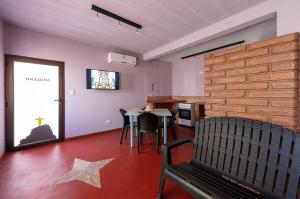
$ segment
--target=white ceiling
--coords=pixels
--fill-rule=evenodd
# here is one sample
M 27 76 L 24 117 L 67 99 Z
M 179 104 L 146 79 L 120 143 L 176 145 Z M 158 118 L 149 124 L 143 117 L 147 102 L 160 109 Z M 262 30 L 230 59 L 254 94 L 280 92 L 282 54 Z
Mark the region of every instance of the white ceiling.
M 273 18 L 262 22 L 238 31 L 233 32 L 223 36 L 217 37 L 219 38 L 209 40 L 208 42 L 204 42 L 182 50 L 160 57 L 159 60 L 161 60 L 169 62 L 175 62 L 182 61 L 181 58 L 185 56 L 190 55 L 211 49 L 221 46 L 222 46 L 239 41 L 244 40 L 245 40 L 245 43 L 251 43 L 276 37 L 277 29 L 277 24 L 276 17 Z
M 0 17 L 10 24 L 45 33 L 59 36 L 103 47 L 110 50 L 116 50 L 127 51 L 139 54 L 146 53 L 165 44 L 189 34 L 255 5 L 263 2 L 266 0 L 0 0 Z M 101 15 L 96 21 L 96 13 L 90 9 L 92 4 L 96 5 L 142 25 L 144 27 L 139 35 L 136 34 L 136 30 L 124 24 L 120 27 L 116 21 Z

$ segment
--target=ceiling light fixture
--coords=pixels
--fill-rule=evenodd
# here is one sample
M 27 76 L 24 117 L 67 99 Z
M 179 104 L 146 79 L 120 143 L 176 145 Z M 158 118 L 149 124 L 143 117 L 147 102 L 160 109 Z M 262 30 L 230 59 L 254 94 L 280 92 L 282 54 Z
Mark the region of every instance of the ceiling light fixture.
M 124 18 L 120 16 L 103 9 L 95 5 L 94 6 L 93 4 L 91 9 L 97 12 L 97 17 L 99 12 L 100 13 L 116 20 L 119 21 L 119 26 L 121 23 L 122 22 L 130 26 L 134 27 L 138 30 L 139 30 L 143 28 L 142 25 L 138 24 L 134 22 Z

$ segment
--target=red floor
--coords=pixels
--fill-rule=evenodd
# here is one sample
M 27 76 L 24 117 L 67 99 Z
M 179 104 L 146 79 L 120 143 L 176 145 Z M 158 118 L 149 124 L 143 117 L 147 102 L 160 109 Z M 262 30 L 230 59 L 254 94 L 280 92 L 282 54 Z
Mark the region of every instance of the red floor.
M 129 144 L 129 135 L 122 145 L 119 144 L 119 139 L 122 131 L 117 131 L 104 133 L 58 143 L 12 153 L 7 153 L 3 158 L 0 164 L 0 199 L 7 199 L 23 198 L 34 199 L 61 199 L 59 198 L 70 199 L 80 198 L 85 199 L 102 198 L 106 199 L 111 198 L 149 198 L 153 199 L 157 197 L 161 167 L 161 155 L 156 155 L 156 150 L 154 136 L 148 135 L 144 137 L 145 141 L 142 146 L 140 154 L 137 154 L 137 148 L 130 149 Z M 49 183 L 71 169 L 73 164 L 74 158 L 78 158 L 90 161 L 96 161 L 111 158 L 115 159 L 100 171 L 102 187 L 103 188 L 99 189 L 87 184 L 76 181 L 58 185 L 49 185 Z M 167 180 L 164 192 L 165 199 L 172 198 L 193 198 Z M 193 148 L 190 144 L 179 148 L 175 149 L 173 153 L 175 162 L 179 161 L 190 160 L 193 154 Z M 194 129 L 177 126 L 177 133 L 179 138 L 194 137 Z

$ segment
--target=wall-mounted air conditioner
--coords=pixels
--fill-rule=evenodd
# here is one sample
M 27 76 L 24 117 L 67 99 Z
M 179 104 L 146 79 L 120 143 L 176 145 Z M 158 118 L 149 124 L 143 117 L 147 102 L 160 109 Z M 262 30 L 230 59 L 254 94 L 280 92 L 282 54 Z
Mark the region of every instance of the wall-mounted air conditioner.
M 137 59 L 136 58 L 136 57 L 131 56 L 117 53 L 111 52 L 109 53 L 108 54 L 108 64 L 121 65 L 132 66 L 136 66 Z

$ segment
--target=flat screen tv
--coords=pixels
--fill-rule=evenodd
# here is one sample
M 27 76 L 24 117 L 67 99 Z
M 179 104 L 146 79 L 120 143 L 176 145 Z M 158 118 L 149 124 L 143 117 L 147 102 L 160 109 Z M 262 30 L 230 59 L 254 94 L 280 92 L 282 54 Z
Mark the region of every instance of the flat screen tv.
M 119 72 L 108 71 L 91 69 L 87 69 L 86 71 L 87 89 L 91 89 L 108 90 L 119 90 L 119 83 L 120 77 Z

